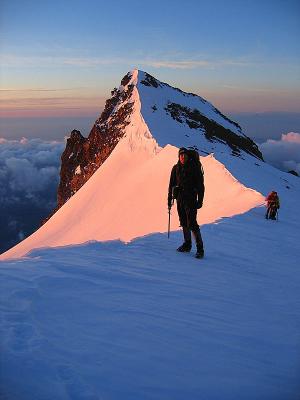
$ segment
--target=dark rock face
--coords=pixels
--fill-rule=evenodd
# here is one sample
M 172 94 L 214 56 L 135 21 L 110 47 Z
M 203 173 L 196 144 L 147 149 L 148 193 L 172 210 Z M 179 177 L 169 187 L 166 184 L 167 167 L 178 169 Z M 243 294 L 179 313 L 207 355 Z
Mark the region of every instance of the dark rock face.
M 262 154 L 259 150 L 257 145 L 249 138 L 245 136 L 240 136 L 230 130 L 225 128 L 214 121 L 209 119 L 203 115 L 196 109 L 192 110 L 179 104 L 173 103 L 169 103 L 165 109 L 172 118 L 180 123 L 186 123 L 190 129 L 201 129 L 204 133 L 205 137 L 210 141 L 219 141 L 223 143 L 225 142 L 232 150 L 232 154 L 236 156 L 240 156 L 240 150 L 242 150 L 262 160 L 263 160 Z M 226 116 L 226 120 L 232 123 L 240 129 L 239 125 L 230 120 Z
M 151 86 L 155 88 L 161 87 L 161 85 L 159 81 L 157 80 L 151 75 L 147 73 L 145 73 L 145 77 L 141 82 L 141 84 L 151 87 Z
M 295 170 L 291 170 L 287 172 L 295 176 L 299 177 L 299 175 Z
M 130 72 L 123 78 L 121 83 L 124 87 L 119 90 L 115 88 L 111 93 L 112 97 L 106 101 L 105 107 L 100 117 L 95 122 L 88 137 L 84 138 L 78 130 L 73 130 L 70 136 L 67 140 L 66 147 L 61 157 L 60 181 L 57 196 L 57 206 L 53 212 L 43 223 L 44 223 L 75 193 L 81 188 L 109 156 L 125 132 L 124 128 L 130 123 L 128 119 L 133 107 L 133 103 L 127 101 L 131 96 L 134 86 L 128 84 L 131 78 Z

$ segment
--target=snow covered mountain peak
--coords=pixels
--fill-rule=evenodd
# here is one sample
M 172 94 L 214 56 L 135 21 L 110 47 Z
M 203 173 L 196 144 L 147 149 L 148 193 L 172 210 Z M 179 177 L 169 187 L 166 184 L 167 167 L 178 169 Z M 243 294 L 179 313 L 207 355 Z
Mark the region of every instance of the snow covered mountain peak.
M 154 138 L 158 141 L 159 145 L 163 146 L 169 143 L 179 147 L 183 145 L 197 148 L 203 154 L 208 154 L 212 152 L 225 151 L 229 152 L 235 156 L 241 156 L 242 152 L 246 152 L 262 160 L 262 156 L 255 143 L 245 135 L 239 125 L 225 116 L 215 107 L 210 103 L 201 97 L 192 93 L 185 92 L 166 83 L 160 81 L 146 72 L 138 70 L 133 70 L 124 77 L 119 88 L 120 91 L 133 87 L 137 88 L 141 105 L 141 113 Z
M 5 258 L 23 255 L 33 248 L 48 246 L 60 246 L 81 243 L 91 240 L 101 240 L 121 239 L 125 241 L 154 232 L 164 232 L 166 228 L 165 222 L 167 189 L 171 168 L 177 161 L 178 147 L 184 146 L 197 148 L 202 156 L 206 156 L 201 160 L 204 166 L 206 191 L 205 202 L 201 217 L 201 223 L 209 223 L 225 216 L 232 216 L 246 211 L 262 203 L 264 198 L 260 192 L 245 186 L 228 171 L 231 164 L 238 165 L 238 170 L 246 170 L 255 175 L 258 167 L 264 165 L 255 144 L 241 133 L 240 127 L 217 111 L 210 103 L 198 96 L 184 92 L 160 81 L 143 71 L 133 70 L 124 76 L 119 87 L 113 90 L 100 117 L 96 120 L 88 138 L 83 137 L 78 130 L 72 131 L 63 153 L 58 194 L 58 205 L 55 212 L 41 228 L 30 237 L 0 257 Z M 179 225 L 178 218 L 174 215 L 172 222 L 172 229 L 177 230 Z
M 58 193 L 58 209 L 75 193 L 81 188 L 110 155 L 121 139 L 126 136 L 130 150 L 140 145 L 147 148 L 152 153 L 156 153 L 159 148 L 169 144 L 179 147 L 183 146 L 197 148 L 202 155 L 213 153 L 227 153 L 231 155 L 241 157 L 246 153 L 262 160 L 262 155 L 254 142 L 243 134 L 239 125 L 225 116 L 210 103 L 201 97 L 191 93 L 184 92 L 158 80 L 146 72 L 134 69 L 124 76 L 119 87 L 112 90 L 111 96 L 106 102 L 103 112 L 95 122 L 89 135 L 86 139 L 77 131 L 76 135 L 71 135 L 67 142 L 66 148 L 62 156 L 61 177 Z M 80 170 L 80 174 L 76 173 Z

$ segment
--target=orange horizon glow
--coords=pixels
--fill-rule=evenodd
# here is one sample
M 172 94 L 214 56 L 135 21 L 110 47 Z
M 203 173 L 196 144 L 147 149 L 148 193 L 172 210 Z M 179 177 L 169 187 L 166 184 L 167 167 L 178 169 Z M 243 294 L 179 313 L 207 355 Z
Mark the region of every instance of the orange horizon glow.
M 12 118 L 10 119 L 19 118 L 41 118 L 54 117 L 52 118 L 59 117 L 94 117 L 102 112 L 104 107 L 100 106 L 96 108 L 87 107 L 83 108 L 70 108 L 54 109 L 56 108 L 50 109 L 26 109 L 28 108 L 20 109 L 0 109 L 0 118 Z
M 105 104 L 105 100 L 103 96 L 95 97 L 88 97 L 84 96 L 80 97 L 44 97 L 46 96 L 40 97 L 36 96 L 28 97 L 17 96 L 13 97 L 7 95 L 1 100 L 0 117 L 5 118 L 9 118 L 28 117 L 32 118 L 37 117 L 54 117 L 77 116 L 92 116 L 96 115 L 102 111 Z
M 82 96 L 79 90 L 73 96 L 63 93 L 59 96 L 53 96 L 53 92 L 57 92 L 61 90 L 33 89 L 19 90 L 1 90 L 2 95 L 0 113 L 0 117 L 5 118 L 19 118 L 60 117 L 77 116 L 81 117 L 98 115 L 102 112 L 106 100 L 109 96 L 96 96 L 93 92 L 90 96 L 87 90 L 83 90 Z M 197 90 L 193 90 L 210 102 L 223 113 L 247 113 L 282 112 L 300 112 L 300 96 L 295 92 L 274 90 L 269 91 L 253 92 L 245 90 L 239 90 L 228 88 L 217 91 L 204 88 Z M 66 89 L 61 89 L 62 93 Z

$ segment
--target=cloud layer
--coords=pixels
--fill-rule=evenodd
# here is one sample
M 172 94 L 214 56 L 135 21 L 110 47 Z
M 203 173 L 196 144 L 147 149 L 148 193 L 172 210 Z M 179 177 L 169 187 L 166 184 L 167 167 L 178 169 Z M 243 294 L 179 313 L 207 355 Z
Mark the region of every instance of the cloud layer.
M 0 232 L 0 252 L 4 251 L 33 232 L 39 226 L 42 219 L 46 217 L 56 204 L 56 191 L 59 180 L 60 157 L 64 147 L 64 143 L 60 142 L 47 142 L 40 139 L 34 139 L 8 140 L 0 137 L 0 223 L 3 228 Z
M 280 140 L 273 140 L 269 139 L 264 143 L 260 145 L 260 148 L 266 161 L 276 167 L 284 171 L 295 170 L 300 176 L 300 133 L 290 132 L 282 135 Z
M 166 59 L 161 57 L 157 58 L 147 58 L 101 57 L 81 57 L 41 56 L 37 57 L 29 56 L 17 56 L 13 54 L 3 54 L 2 57 L 4 66 L 9 67 L 15 67 L 19 66 L 26 67 L 50 67 L 54 66 L 58 67 L 71 66 L 87 68 L 91 68 L 99 66 L 128 65 L 137 65 L 148 66 L 156 68 L 183 69 L 187 70 L 191 69 L 206 68 L 220 68 L 236 66 L 237 67 L 249 67 L 257 65 L 257 62 L 252 62 L 247 59 L 235 58 L 228 59 L 218 58 L 213 58 L 209 56 L 204 57 L 188 58 L 183 59 L 173 58 Z

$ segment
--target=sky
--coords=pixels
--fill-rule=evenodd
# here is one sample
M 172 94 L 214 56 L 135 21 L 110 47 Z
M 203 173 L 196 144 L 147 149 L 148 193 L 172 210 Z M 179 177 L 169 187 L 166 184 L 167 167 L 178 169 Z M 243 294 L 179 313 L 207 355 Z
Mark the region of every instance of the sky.
M 12 139 L 25 136 L 19 121 L 26 120 L 24 124 L 28 138 L 38 118 L 55 119 L 59 135 L 63 137 L 61 125 L 79 118 L 87 131 L 101 111 L 111 91 L 128 71 L 134 68 L 145 70 L 160 80 L 187 91 L 196 93 L 210 101 L 225 114 L 256 113 L 289 113 L 291 121 L 299 120 L 300 106 L 300 2 L 292 0 L 282 1 L 237 1 L 233 0 L 208 2 L 199 0 L 173 1 L 155 0 L 143 5 L 140 1 L 68 1 L 2 0 L 1 7 L 1 106 L 0 115 L 3 119 L 0 136 Z M 32 135 L 50 139 L 51 134 L 42 126 Z M 298 130 L 295 124 L 285 130 Z M 286 132 L 278 132 L 277 137 Z

